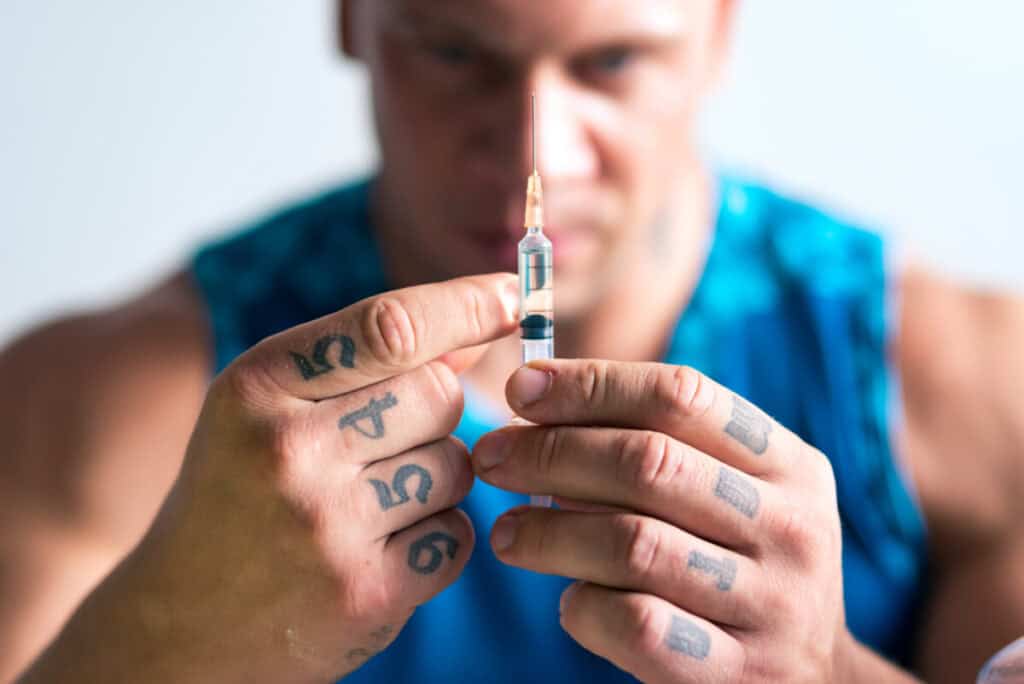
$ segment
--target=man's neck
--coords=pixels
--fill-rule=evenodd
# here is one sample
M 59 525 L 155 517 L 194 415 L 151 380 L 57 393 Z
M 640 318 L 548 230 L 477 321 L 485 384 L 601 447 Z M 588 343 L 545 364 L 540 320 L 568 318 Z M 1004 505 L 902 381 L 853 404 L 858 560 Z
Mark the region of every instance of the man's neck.
M 655 361 L 662 358 L 679 316 L 688 302 L 703 270 L 714 220 L 715 189 L 704 169 L 694 164 L 694 170 L 682 179 L 656 223 L 635 247 L 635 252 L 626 263 L 614 287 L 586 312 L 572 320 L 559 319 L 556 312 L 556 355 L 565 358 L 599 358 L 632 361 Z M 513 336 L 493 344 L 477 366 L 466 373 L 465 378 L 481 393 L 502 407 L 504 381 L 521 360 L 519 337 Z M 405 274 L 406 280 L 417 267 L 396 261 L 399 256 L 393 252 L 386 263 L 391 275 Z M 439 275 L 420 274 L 417 281 L 424 282 L 443 277 Z M 386 211 L 380 211 L 373 219 L 386 222 Z M 386 226 L 377 224 L 383 235 L 387 235 Z

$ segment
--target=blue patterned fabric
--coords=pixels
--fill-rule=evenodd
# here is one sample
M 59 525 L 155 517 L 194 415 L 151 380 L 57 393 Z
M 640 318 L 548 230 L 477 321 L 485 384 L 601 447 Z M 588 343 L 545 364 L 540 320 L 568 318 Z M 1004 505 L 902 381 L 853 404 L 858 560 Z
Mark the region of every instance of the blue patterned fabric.
M 898 404 L 885 353 L 887 336 L 895 322 L 888 319 L 889 289 L 882 238 L 754 184 L 723 177 L 718 191 L 722 203 L 704 271 L 687 309 L 681 313 L 664 361 L 694 366 L 752 401 L 830 457 L 836 476 L 843 537 L 843 565 L 847 621 L 855 637 L 898 662 L 907 662 L 924 584 L 926 540 L 923 519 L 890 450 L 892 411 Z M 485 681 L 490 682 L 619 682 L 633 679 L 576 645 L 558 626 L 557 603 L 567 580 L 522 571 L 499 564 L 485 540 L 496 517 L 525 499 L 478 482 L 463 505 L 482 539 L 460 579 L 417 612 L 393 645 L 345 681 L 361 682 Z M 333 311 L 388 288 L 371 231 L 368 209 L 369 181 L 336 190 L 271 217 L 234 236 L 198 251 L 192 268 L 209 310 L 218 372 L 244 350 L 270 334 Z M 470 445 L 499 422 L 470 391 L 457 435 Z

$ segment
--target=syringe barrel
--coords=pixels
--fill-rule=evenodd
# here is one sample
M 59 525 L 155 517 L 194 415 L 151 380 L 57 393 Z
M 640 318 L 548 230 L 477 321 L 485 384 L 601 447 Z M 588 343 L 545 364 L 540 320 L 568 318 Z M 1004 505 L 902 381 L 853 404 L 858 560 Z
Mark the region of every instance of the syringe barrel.
M 553 354 L 553 273 L 552 246 L 539 227 L 530 227 L 525 237 L 520 241 L 518 251 L 518 267 L 520 291 L 520 334 L 523 341 L 524 362 L 536 358 L 551 358 Z M 528 347 L 531 358 L 526 360 Z

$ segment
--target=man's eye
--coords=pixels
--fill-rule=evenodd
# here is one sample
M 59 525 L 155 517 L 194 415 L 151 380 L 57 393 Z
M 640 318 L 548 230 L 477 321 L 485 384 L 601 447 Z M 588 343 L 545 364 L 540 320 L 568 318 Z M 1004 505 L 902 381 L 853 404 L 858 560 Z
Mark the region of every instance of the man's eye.
M 627 47 L 617 47 L 604 50 L 598 53 L 588 60 L 590 69 L 595 72 L 603 73 L 607 75 L 611 75 L 624 70 L 633 60 L 635 56 L 634 51 Z
M 469 64 L 473 61 L 475 54 L 471 48 L 455 43 L 435 43 L 426 45 L 426 51 L 429 56 L 438 62 L 444 65 L 454 67 L 464 66 Z

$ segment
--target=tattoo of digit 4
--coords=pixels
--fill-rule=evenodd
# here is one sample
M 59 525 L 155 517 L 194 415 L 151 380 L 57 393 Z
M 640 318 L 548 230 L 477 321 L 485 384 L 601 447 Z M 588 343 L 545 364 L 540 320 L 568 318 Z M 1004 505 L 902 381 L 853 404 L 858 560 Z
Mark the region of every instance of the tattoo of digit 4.
M 351 427 L 362 435 L 372 439 L 379 439 L 385 436 L 385 427 L 383 422 L 382 413 L 386 410 L 392 408 L 399 403 L 392 393 L 388 392 L 381 400 L 371 399 L 366 406 L 341 417 L 338 422 L 339 429 L 343 430 L 347 427 Z M 358 420 L 371 420 L 373 431 L 371 432 L 364 429 L 359 425 Z
M 334 344 L 340 344 L 338 362 L 341 367 L 354 368 L 355 344 L 351 337 L 340 335 L 328 335 L 317 340 L 311 355 L 312 360 L 297 352 L 289 352 L 304 380 L 308 380 L 331 371 L 335 368 L 327 358 L 327 353 Z
M 428 470 L 416 464 L 406 464 L 399 468 L 394 475 L 390 489 L 384 481 L 373 479 L 368 480 L 374 488 L 383 511 L 411 500 L 406 488 L 406 482 L 411 477 L 419 475 L 419 483 L 414 497 L 422 504 L 427 503 L 428 495 L 433 485 L 432 478 Z M 392 488 L 398 499 L 392 496 Z
M 678 615 L 674 615 L 664 638 L 665 645 L 672 650 L 703 661 L 710 652 L 711 641 L 709 634 L 691 620 Z
M 768 436 L 772 428 L 770 420 L 761 412 L 751 404 L 734 393 L 731 419 L 725 427 L 725 432 L 745 446 L 757 455 L 763 454 L 768 446 Z
M 724 467 L 720 467 L 719 474 L 714 491 L 715 496 L 721 499 L 749 518 L 753 519 L 757 513 L 759 507 L 760 499 L 757 489 L 744 477 Z
M 688 567 L 711 575 L 717 578 L 716 588 L 720 591 L 728 591 L 732 588 L 737 572 L 737 564 L 732 558 L 724 557 L 718 560 L 697 551 L 691 551 L 688 558 Z
M 419 574 L 427 575 L 436 572 L 440 567 L 445 554 L 438 545 L 444 544 L 446 553 L 449 559 L 454 559 L 460 543 L 452 536 L 442 532 L 432 532 L 413 542 L 409 547 L 408 560 L 409 567 Z

